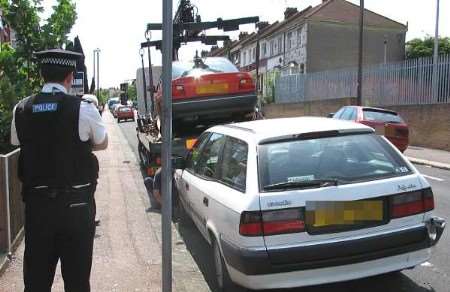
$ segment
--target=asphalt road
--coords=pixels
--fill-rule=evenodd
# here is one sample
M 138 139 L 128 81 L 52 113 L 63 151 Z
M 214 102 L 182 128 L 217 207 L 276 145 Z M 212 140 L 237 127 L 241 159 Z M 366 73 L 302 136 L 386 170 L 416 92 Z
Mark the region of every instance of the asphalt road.
M 348 291 L 357 292 L 397 292 L 401 291 L 410 292 L 424 292 L 428 291 L 445 292 L 450 292 L 450 238 L 449 231 L 446 230 L 438 245 L 434 248 L 431 260 L 412 270 L 409 270 L 394 274 L 384 275 L 347 282 L 285 290 L 282 292 L 350 292 Z M 211 249 L 192 223 L 188 222 L 178 222 L 179 231 L 182 236 L 187 248 L 191 253 L 194 259 L 197 263 L 212 291 L 215 291 L 212 257 Z M 450 171 L 447 171 L 418 165 L 417 168 L 421 173 L 425 175 L 432 186 L 434 194 L 436 207 L 435 214 L 444 218 L 450 221 Z M 136 124 L 133 122 L 125 122 L 120 124 L 120 127 L 127 139 L 138 160 L 137 145 L 137 139 L 135 130 Z

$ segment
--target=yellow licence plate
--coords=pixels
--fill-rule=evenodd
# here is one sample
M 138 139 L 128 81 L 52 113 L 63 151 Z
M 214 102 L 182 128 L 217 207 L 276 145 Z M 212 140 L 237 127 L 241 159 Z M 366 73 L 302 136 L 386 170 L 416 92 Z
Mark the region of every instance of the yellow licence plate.
M 228 83 L 219 83 L 215 84 L 211 84 L 199 85 L 196 87 L 196 93 L 199 94 L 223 94 L 228 93 L 229 88 Z
M 322 227 L 336 225 L 356 225 L 372 222 L 383 221 L 383 201 L 379 200 L 368 200 L 364 201 L 329 202 L 308 202 L 306 210 L 306 222 L 309 226 L 318 227 Z

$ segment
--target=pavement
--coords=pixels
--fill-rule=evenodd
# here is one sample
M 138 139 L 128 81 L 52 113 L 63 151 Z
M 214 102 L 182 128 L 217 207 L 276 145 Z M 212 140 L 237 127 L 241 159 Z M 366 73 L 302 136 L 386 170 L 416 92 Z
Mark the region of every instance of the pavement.
M 96 195 L 98 218 L 102 221 L 96 232 L 91 280 L 92 291 L 156 291 L 161 291 L 161 266 L 162 262 L 161 247 L 161 216 L 159 212 L 145 212 L 149 205 L 149 198 L 143 182 L 143 176 L 137 159 L 126 139 L 109 112 L 105 111 L 103 118 L 108 129 L 109 145 L 107 151 L 95 152 L 100 162 L 100 177 Z M 211 291 L 204 277 L 191 253 L 187 248 L 177 228 L 173 225 L 173 290 L 179 292 L 186 292 L 190 291 L 203 292 Z M 8 292 L 23 291 L 22 271 L 24 243 L 22 242 L 8 266 L 0 278 L 0 292 Z M 52 291 L 64 291 L 59 267 Z
M 446 170 L 450 170 L 450 152 L 445 151 L 419 147 L 410 146 L 404 153 L 412 163 L 431 166 L 434 167 Z

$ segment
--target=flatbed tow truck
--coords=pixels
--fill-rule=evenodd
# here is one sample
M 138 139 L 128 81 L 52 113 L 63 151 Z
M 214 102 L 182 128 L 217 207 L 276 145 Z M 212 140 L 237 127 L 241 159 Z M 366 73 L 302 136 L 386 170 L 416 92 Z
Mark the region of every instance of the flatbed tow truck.
M 218 100 L 217 94 L 208 95 L 219 90 L 221 94 L 220 98 L 226 102 L 242 97 L 239 90 L 243 88 L 247 90 L 245 95 L 250 97 L 243 102 L 247 108 L 247 112 L 243 115 L 239 106 L 233 106 L 229 108 L 230 115 L 216 114 L 212 112 L 206 119 L 205 116 L 199 117 L 198 113 L 183 112 L 183 119 L 177 119 L 177 113 L 174 111 L 173 129 L 172 152 L 174 157 L 185 157 L 196 142 L 199 135 L 205 130 L 215 125 L 252 120 L 260 117 L 257 107 L 256 87 L 255 82 L 249 73 L 235 71 L 219 75 L 229 81 L 204 78 L 203 82 L 209 82 L 208 86 L 197 83 L 197 78 L 191 76 L 189 67 L 183 74 L 172 80 L 173 96 L 174 101 L 180 96 L 176 96 L 178 88 L 182 89 L 182 94 L 190 88 L 194 81 L 197 95 L 191 96 L 183 102 L 195 111 L 196 106 L 191 105 L 210 99 Z M 158 109 L 158 94 L 161 83 L 156 89 L 152 84 L 154 78 L 150 78 L 150 87 L 146 85 L 145 70 L 138 71 L 137 79 L 142 79 L 143 87 L 137 88 L 138 94 L 138 99 L 144 99 L 137 103 L 145 109 L 139 108 L 140 115 L 137 120 L 137 132 L 139 156 L 142 166 L 146 169 L 147 175 L 153 176 L 161 164 L 161 150 L 162 146 L 161 127 Z M 216 28 L 226 31 L 238 30 L 241 24 L 258 23 L 259 17 L 253 17 L 225 20 L 220 18 L 215 21 L 202 22 L 197 7 L 191 4 L 190 0 L 180 0 L 173 22 L 174 42 L 173 60 L 178 60 L 178 51 L 182 44 L 190 42 L 201 42 L 208 45 L 215 45 L 219 41 L 229 40 L 228 35 L 214 36 L 205 35 L 204 30 Z M 192 71 L 207 70 L 211 68 L 209 78 L 217 71 L 211 66 L 206 65 L 197 55 L 193 63 Z M 161 48 L 161 40 L 155 41 L 148 41 L 141 44 L 141 49 L 152 47 Z M 161 30 L 163 24 L 150 22 L 147 26 L 147 32 L 155 30 Z M 189 86 L 179 82 L 188 82 L 189 77 L 192 77 Z M 148 88 L 150 88 L 150 101 L 146 98 Z M 152 76 L 152 66 L 150 66 L 148 75 Z M 151 111 L 147 110 L 150 102 Z M 230 89 L 238 86 L 236 90 Z M 257 62 L 259 57 L 257 53 Z

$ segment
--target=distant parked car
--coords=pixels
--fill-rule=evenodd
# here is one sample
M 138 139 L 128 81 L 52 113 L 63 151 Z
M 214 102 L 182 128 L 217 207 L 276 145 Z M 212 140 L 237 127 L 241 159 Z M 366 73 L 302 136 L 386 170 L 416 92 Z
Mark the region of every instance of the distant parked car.
M 120 103 L 120 99 L 117 97 L 112 97 L 114 98 L 110 98 L 107 103 L 108 105 L 109 110 L 112 112 L 114 105 L 118 104 Z
M 445 220 L 433 216 L 434 202 L 432 189 L 426 180 L 405 157 L 399 154 L 385 138 L 375 134 L 373 129 L 361 124 L 322 118 L 303 118 L 262 120 L 218 126 L 209 129 L 201 135 L 183 163 L 179 163 L 174 176 L 182 209 L 189 215 L 201 233 L 212 246 L 212 258 L 219 291 L 233 292 L 242 291 L 234 283 L 252 289 L 273 289 L 306 286 L 357 279 L 412 268 L 430 259 L 431 247 L 437 243 L 445 227 Z
M 397 112 L 385 109 L 369 107 L 355 106 L 345 106 L 335 113 L 331 114 L 328 116 L 337 119 L 354 121 L 371 127 L 375 129 L 377 133 L 383 135 L 403 153 L 407 148 L 409 143 L 409 130 L 408 126 Z
M 134 111 L 132 107 L 130 106 L 120 105 L 116 110 L 116 112 L 117 122 L 120 123 L 120 121 L 125 120 L 130 120 L 130 119 L 134 121 L 135 119 L 134 115 Z
M 117 111 L 120 106 L 123 106 L 119 103 L 115 103 L 112 107 L 111 110 L 111 112 L 114 118 L 117 118 Z

